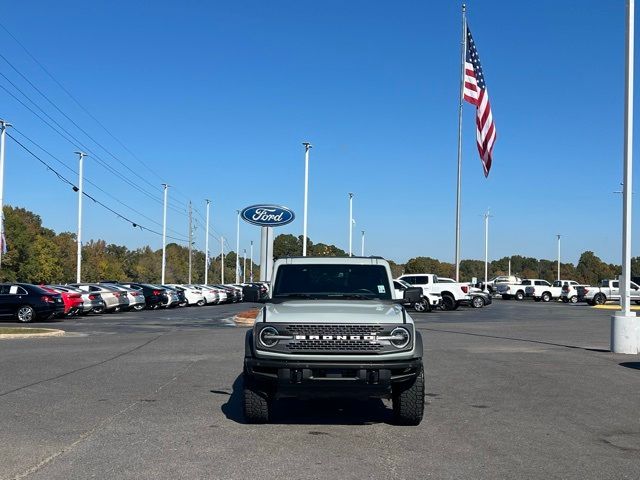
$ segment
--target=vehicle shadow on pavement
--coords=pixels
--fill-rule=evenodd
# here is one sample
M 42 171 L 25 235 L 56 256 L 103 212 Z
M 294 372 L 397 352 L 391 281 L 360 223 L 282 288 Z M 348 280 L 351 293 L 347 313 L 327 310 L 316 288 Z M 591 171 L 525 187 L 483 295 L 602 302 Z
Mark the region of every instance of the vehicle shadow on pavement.
M 610 353 L 609 349 L 590 348 L 586 347 L 556 343 L 538 340 L 526 339 L 511 337 L 465 332 L 423 327 L 417 327 L 421 331 L 426 330 L 434 332 L 455 334 L 468 336 L 489 338 L 519 342 L 538 344 L 573 349 L 602 353 Z
M 386 406 L 381 399 L 373 399 L 361 401 L 350 399 L 324 399 L 302 400 L 287 398 L 274 401 L 270 424 L 330 425 L 364 425 L 382 423 L 392 424 L 392 410 Z M 243 398 L 243 380 L 241 374 L 234 380 L 232 392 L 227 402 L 221 408 L 227 419 L 242 424 L 246 423 L 244 419 L 242 406 Z M 229 393 L 211 389 L 211 393 L 228 395 Z
M 633 369 L 640 370 L 640 362 L 623 362 L 619 364 L 620 366 Z

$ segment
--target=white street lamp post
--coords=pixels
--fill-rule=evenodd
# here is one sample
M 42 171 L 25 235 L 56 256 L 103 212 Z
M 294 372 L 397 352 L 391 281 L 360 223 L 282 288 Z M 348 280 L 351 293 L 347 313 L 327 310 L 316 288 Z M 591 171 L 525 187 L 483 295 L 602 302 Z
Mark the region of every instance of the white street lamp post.
M 87 154 L 81 151 L 76 151 L 75 154 L 77 154 L 79 158 L 79 174 L 78 197 L 78 222 L 77 245 L 77 257 L 76 280 L 77 284 L 81 282 L 81 273 L 82 251 L 82 212 L 83 190 L 83 159 Z
M 206 199 L 206 217 L 205 240 L 205 263 L 204 284 L 207 285 L 208 283 L 209 258 L 209 231 L 210 209 L 210 200 Z
M 237 210 L 237 228 L 236 255 L 236 259 L 235 272 L 236 270 L 235 282 L 236 284 L 240 283 L 239 280 L 240 260 L 239 253 L 240 237 L 239 239 L 240 231 L 240 210 Z
M 365 236 L 365 232 L 363 229 L 361 232 L 361 256 L 364 257 Z
M 352 255 L 352 245 L 353 223 L 353 193 L 349 193 L 349 257 L 353 256 Z
M 167 211 L 168 190 L 169 184 L 162 184 L 164 190 L 163 213 L 163 220 L 162 243 L 162 256 L 161 279 L 161 284 L 164 285 L 165 283 L 166 261 L 166 233 Z
M 6 240 L 4 233 L 3 199 L 4 181 L 5 148 L 6 134 L 6 128 L 12 125 L 0 118 L 0 266 L 1 264 L 3 251 L 6 246 L 5 244 Z
M 303 144 L 305 147 L 305 161 L 304 196 L 303 219 L 303 250 L 302 255 L 305 256 L 307 255 L 307 222 L 308 200 L 308 184 L 309 162 L 309 153 L 312 146 L 309 142 L 304 142 Z

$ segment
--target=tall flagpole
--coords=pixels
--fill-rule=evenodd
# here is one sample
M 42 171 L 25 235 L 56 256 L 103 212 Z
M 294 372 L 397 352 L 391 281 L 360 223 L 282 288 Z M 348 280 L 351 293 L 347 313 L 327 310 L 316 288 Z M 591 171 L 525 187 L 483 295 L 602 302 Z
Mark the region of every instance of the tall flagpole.
M 633 117 L 634 53 L 634 0 L 627 0 L 626 57 L 625 84 L 624 139 L 624 166 L 623 199 L 622 252 L 622 274 L 619 279 L 620 289 L 620 304 L 621 310 L 615 312 L 611 319 L 611 351 L 615 353 L 634 354 L 640 353 L 640 320 L 631 309 L 630 288 L 631 263 L 632 205 L 632 177 Z
M 460 251 L 460 224 L 461 190 L 462 145 L 462 123 L 463 101 L 465 65 L 466 45 L 466 7 L 464 3 L 462 6 L 462 31 L 461 54 L 461 67 L 460 90 L 458 125 L 458 142 L 457 175 L 456 217 L 455 236 L 455 253 L 456 275 L 456 281 L 459 281 Z

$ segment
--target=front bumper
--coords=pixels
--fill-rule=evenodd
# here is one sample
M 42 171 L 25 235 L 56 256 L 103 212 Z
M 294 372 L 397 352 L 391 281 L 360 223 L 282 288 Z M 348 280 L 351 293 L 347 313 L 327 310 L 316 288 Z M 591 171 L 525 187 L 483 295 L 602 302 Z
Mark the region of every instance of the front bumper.
M 365 397 L 377 396 L 384 397 L 389 395 L 394 384 L 411 381 L 417 376 L 422 367 L 422 358 L 393 361 L 350 362 L 346 361 L 331 362 L 323 361 L 264 360 L 251 357 L 244 357 L 244 371 L 246 376 L 272 390 L 277 397 L 307 397 L 311 398 L 340 396 Z

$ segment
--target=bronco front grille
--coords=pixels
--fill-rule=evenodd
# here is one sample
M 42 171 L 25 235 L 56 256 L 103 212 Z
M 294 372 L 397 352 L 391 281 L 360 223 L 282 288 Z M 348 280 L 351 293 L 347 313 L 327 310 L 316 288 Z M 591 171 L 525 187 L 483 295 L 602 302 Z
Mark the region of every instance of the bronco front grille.
M 287 346 L 291 351 L 302 352 L 376 352 L 381 350 L 382 346 L 377 343 L 373 343 L 369 341 L 355 340 L 348 341 L 340 340 L 299 340 L 288 344 Z
M 380 334 L 384 329 L 384 327 L 380 325 L 352 325 L 310 324 L 294 324 L 286 326 L 286 331 L 292 335 L 371 335 Z

